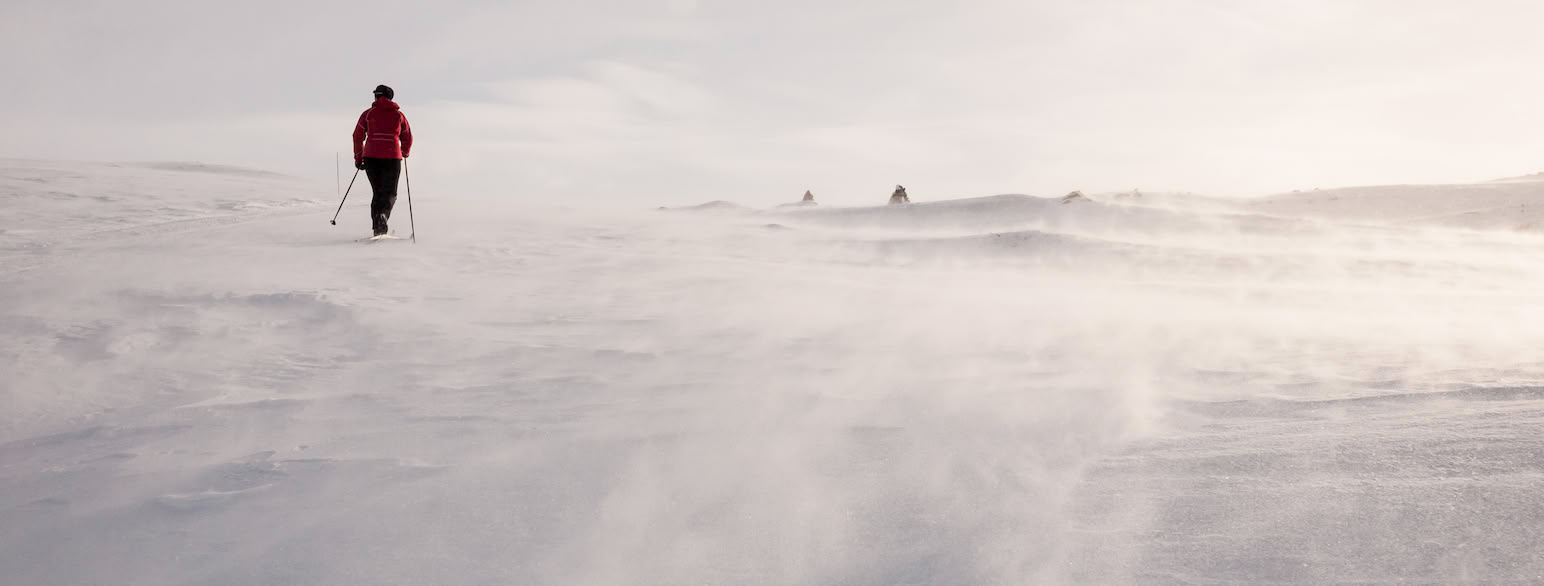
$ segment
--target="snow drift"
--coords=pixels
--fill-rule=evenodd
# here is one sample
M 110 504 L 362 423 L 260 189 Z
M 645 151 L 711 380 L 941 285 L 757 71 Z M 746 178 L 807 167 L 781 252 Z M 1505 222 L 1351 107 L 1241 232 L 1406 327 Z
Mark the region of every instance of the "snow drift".
M 702 213 L 584 212 L 443 199 L 426 185 L 415 194 L 420 242 L 353 243 L 368 227 L 362 197 L 331 227 L 332 190 L 281 176 L 186 166 L 0 161 L 0 190 L 9 218 L 0 249 L 0 580 L 7 583 L 230 584 L 1040 583 L 1425 581 L 1531 581 L 1544 570 L 1533 549 L 1544 508 L 1534 496 L 1544 465 L 1537 427 L 1544 418 L 1539 237 L 1526 229 L 1531 186 L 1404 189 L 1406 197 L 1473 200 L 1412 212 L 1405 198 L 1360 190 L 1355 214 L 1333 212 L 1349 195 L 1306 194 L 1221 206 L 1007 196 L 865 208 L 753 210 L 714 204 Z M 1470 210 L 1496 221 L 1448 222 Z

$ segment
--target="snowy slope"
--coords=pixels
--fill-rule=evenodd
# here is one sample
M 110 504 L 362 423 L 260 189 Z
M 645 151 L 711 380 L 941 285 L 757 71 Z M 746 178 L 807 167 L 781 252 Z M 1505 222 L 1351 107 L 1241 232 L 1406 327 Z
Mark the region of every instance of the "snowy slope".
M 1404 224 L 1540 232 L 1544 229 L 1544 178 L 1529 176 L 1474 184 L 1436 185 L 1400 185 L 1344 188 L 1278 195 L 1251 202 L 1247 209 L 1261 213 L 1298 217 L 1308 217 L 1338 221 L 1385 222 Z
M 1544 414 L 1542 239 L 1527 232 L 1458 230 L 1398 223 L 1403 206 L 1372 201 L 1347 222 L 1313 214 L 1152 207 L 1011 196 L 873 208 L 581 211 L 452 200 L 424 185 L 414 196 L 420 240 L 363 244 L 366 199 L 355 194 L 334 228 L 332 187 L 246 170 L 211 167 L 0 161 L 0 197 L 9 218 L 0 245 L 0 583 L 225 584 L 866 584 L 1420 581 L 1536 581 L 1544 569 L 1535 547 L 1543 518 L 1544 447 L 1537 432 Z M 405 205 L 392 225 L 406 237 Z

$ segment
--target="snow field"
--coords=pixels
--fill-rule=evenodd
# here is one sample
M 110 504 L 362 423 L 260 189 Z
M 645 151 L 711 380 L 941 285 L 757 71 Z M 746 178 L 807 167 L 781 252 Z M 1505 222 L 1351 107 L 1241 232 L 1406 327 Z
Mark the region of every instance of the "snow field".
M 0 402 L 0 576 L 10 583 L 243 584 L 298 583 L 787 584 L 1535 580 L 1544 569 L 1536 554 L 1541 378 L 1538 236 L 1525 230 L 1463 230 L 1411 221 L 1400 203 L 1362 203 L 1358 216 L 1344 220 L 1257 203 L 1199 208 L 1006 196 L 859 209 L 592 211 L 449 199 L 417 186 L 419 242 L 353 243 L 367 229 L 364 198 L 352 198 L 335 228 L 326 224 L 336 202 L 329 190 L 287 178 L 227 168 L 1 161 L 0 196 L 17 217 L 0 237 Z M 1534 192 L 1509 182 L 1511 200 L 1484 204 L 1497 227 Z M 392 223 L 406 237 L 405 205 Z

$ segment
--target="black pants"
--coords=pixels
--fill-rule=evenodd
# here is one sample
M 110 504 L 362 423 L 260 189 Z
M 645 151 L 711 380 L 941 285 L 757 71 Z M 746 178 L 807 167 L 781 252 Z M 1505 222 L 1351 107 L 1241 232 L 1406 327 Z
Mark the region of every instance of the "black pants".
M 402 167 L 402 160 L 396 159 L 364 158 L 364 170 L 371 185 L 373 193 L 371 208 L 372 227 L 375 235 L 386 234 L 388 230 L 387 223 L 396 200 L 398 182 Z

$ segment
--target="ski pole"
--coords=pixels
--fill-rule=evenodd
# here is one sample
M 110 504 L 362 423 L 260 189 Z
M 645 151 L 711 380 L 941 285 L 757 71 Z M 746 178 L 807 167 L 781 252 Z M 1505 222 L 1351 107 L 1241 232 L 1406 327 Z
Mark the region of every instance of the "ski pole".
M 414 221 L 411 194 L 411 189 L 410 174 L 408 173 L 406 160 L 404 157 L 403 162 L 404 175 L 406 182 L 407 192 L 410 216 L 410 238 L 416 245 L 416 226 Z
M 348 196 L 349 191 L 351 191 L 352 186 L 357 178 L 359 172 L 356 168 L 356 172 L 352 179 L 348 188 L 344 193 L 343 198 L 333 219 L 331 221 L 331 225 L 336 225 L 336 219 L 341 212 L 341 209 Z

